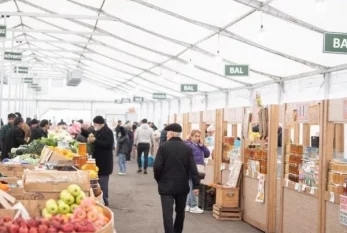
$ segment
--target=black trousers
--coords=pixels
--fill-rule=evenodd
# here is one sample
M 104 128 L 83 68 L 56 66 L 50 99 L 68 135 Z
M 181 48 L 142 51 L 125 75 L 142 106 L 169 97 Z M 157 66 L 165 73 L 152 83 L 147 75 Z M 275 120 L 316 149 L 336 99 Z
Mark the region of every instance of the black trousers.
M 184 222 L 185 216 L 185 210 L 187 195 L 161 195 L 161 202 L 162 206 L 163 218 L 165 233 L 182 233 L 183 229 Z M 176 217 L 174 222 L 173 220 L 173 207 L 175 203 L 175 207 Z
M 108 205 L 108 191 L 109 179 L 109 175 L 100 175 L 99 177 L 99 181 L 100 187 L 103 193 L 103 199 L 105 204 Z
M 144 170 L 146 170 L 148 166 L 148 157 L 150 148 L 150 144 L 148 143 L 138 143 L 137 148 L 137 156 L 138 166 L 140 170 L 142 167 L 141 156 L 143 152 L 144 154 Z

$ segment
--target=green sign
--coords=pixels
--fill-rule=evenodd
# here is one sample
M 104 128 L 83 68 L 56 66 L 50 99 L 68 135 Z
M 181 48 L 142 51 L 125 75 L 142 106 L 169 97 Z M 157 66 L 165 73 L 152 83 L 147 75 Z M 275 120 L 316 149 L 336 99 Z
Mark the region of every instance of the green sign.
M 181 92 L 198 92 L 198 85 L 196 84 L 181 84 Z
M 164 93 L 153 93 L 153 94 L 152 98 L 155 99 L 166 99 L 166 94 Z
M 16 67 L 18 66 L 14 67 L 14 73 L 28 74 L 28 69 L 30 68 L 26 67 Z
M 134 95 L 133 100 L 135 102 L 144 102 L 144 98 L 142 97 L 135 97 Z
M 248 76 L 249 74 L 249 65 L 225 65 L 225 75 L 228 76 Z
M 122 98 L 121 102 L 122 100 L 122 103 L 130 103 L 131 101 L 131 99 L 129 98 Z
M 23 82 L 25 83 L 29 83 L 33 85 L 30 86 L 34 85 L 32 84 L 33 82 L 33 78 L 23 78 Z
M 6 60 L 21 61 L 22 59 L 22 53 L 14 52 L 5 52 L 4 55 L 4 59 Z
M 4 25 L 0 25 L 0 37 L 6 37 L 6 26 Z
M 326 53 L 346 53 L 347 55 L 347 34 L 339 33 L 325 33 L 324 35 L 323 52 Z
M 115 100 L 115 103 L 118 104 L 122 104 L 122 100 Z

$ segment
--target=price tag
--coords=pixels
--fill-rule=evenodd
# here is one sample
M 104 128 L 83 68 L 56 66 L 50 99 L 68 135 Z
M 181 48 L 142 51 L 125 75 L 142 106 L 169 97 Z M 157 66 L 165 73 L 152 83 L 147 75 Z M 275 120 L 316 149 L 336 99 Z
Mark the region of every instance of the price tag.
M 301 191 L 305 191 L 306 189 L 306 185 L 304 184 L 302 184 L 301 189 Z
M 330 192 L 330 200 L 329 201 L 333 203 L 335 202 L 335 196 L 334 192 Z
M 300 188 L 300 184 L 299 183 L 295 183 L 295 189 L 296 191 L 300 191 L 301 189 Z
M 246 172 L 246 176 L 249 176 L 249 170 L 247 168 Z
M 285 181 L 285 187 L 287 187 L 288 189 L 289 184 L 289 180 L 287 178 Z
M 315 190 L 314 187 L 311 187 L 310 194 L 314 195 L 315 194 Z

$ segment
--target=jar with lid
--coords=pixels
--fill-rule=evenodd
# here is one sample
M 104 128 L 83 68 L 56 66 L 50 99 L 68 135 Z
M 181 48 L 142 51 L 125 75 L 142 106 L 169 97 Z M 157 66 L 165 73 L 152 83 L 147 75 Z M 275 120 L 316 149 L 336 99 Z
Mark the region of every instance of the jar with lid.
M 96 165 L 95 159 L 88 159 L 87 163 L 84 165 L 83 165 L 81 169 L 85 171 L 93 171 L 98 172 L 99 169 L 98 168 Z

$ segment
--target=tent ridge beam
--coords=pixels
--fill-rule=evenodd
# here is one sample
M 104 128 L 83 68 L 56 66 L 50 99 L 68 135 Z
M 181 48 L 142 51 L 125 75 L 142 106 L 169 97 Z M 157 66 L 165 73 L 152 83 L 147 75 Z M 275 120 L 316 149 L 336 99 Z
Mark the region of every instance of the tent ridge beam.
M 221 28 L 214 26 L 209 25 L 189 18 L 164 9 L 149 3 L 145 2 L 141 0 L 129 0 L 138 3 L 142 5 L 146 6 L 163 13 L 168 14 L 171 16 L 179 19 L 193 24 L 210 30 L 213 30 L 218 33 L 229 38 L 236 40 L 249 45 L 260 49 L 265 51 L 285 58 L 305 65 L 315 69 L 319 69 L 323 70 L 329 68 L 322 65 L 318 64 L 299 58 L 286 54 L 282 52 L 271 49 L 249 40 L 238 35 L 228 30 L 221 30 Z M 262 4 L 254 7 L 252 8 L 261 8 Z M 198 50 L 201 50 L 197 47 L 194 47 Z M 246 1 L 249 2 L 249 0 Z M 72 0 L 67 0 L 70 1 Z M 264 6 L 267 7 L 269 6 Z
M 266 6 L 262 6 L 263 3 L 259 1 L 253 0 L 232 0 L 234 1 L 252 8 L 261 8 L 261 11 L 267 14 L 277 18 L 294 24 L 299 26 L 321 34 L 327 32 L 323 29 L 308 23 L 304 21 L 290 15 L 281 11 L 274 7 L 268 5 Z

